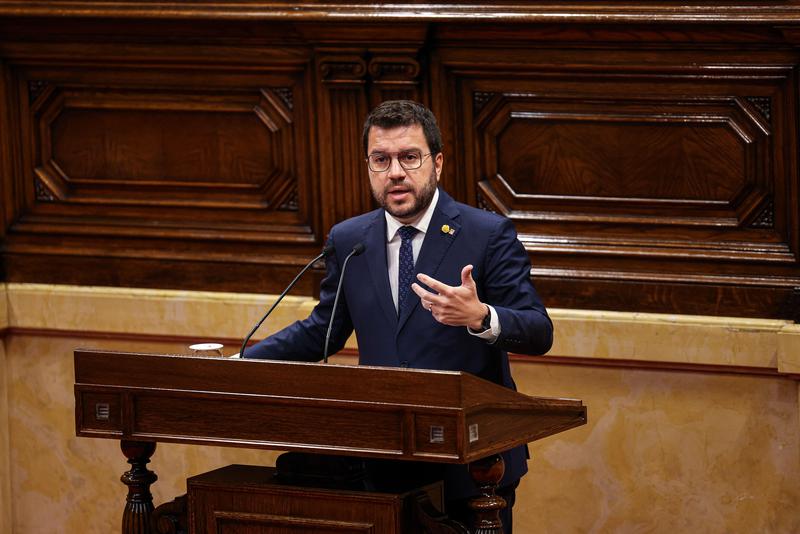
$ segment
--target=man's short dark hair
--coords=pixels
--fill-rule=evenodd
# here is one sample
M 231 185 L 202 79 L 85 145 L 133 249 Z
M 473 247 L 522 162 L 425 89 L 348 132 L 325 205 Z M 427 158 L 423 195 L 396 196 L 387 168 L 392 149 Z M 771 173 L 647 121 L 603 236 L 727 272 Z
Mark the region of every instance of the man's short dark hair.
M 389 100 L 380 104 L 372 110 L 365 120 L 363 131 L 363 143 L 365 154 L 368 149 L 368 138 L 370 129 L 374 126 L 385 129 L 419 124 L 422 128 L 429 148 L 434 156 L 441 152 L 442 148 L 441 134 L 435 117 L 429 109 L 422 104 L 409 100 Z

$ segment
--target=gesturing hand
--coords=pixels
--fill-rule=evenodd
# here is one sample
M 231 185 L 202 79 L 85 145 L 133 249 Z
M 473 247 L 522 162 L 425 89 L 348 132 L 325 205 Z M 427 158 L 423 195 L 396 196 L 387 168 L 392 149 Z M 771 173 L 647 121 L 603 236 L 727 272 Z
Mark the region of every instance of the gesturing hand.
M 433 291 L 424 290 L 417 282 L 411 285 L 412 290 L 420 297 L 422 307 L 431 312 L 434 319 L 443 324 L 454 326 L 467 326 L 475 330 L 479 330 L 484 316 L 488 313 L 488 308 L 478 298 L 475 282 L 472 276 L 473 265 L 466 265 L 461 272 L 461 285 L 456 287 L 450 286 L 424 274 L 417 274 L 417 279 Z

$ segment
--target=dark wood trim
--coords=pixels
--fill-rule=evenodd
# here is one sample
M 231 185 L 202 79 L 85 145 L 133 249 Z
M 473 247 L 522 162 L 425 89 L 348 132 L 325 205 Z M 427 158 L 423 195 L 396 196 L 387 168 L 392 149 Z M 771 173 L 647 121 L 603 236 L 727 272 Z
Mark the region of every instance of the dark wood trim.
M 22 0 L 5 0 L 0 3 L 0 16 L 35 17 L 51 16 L 96 18 L 107 17 L 121 18 L 186 20 L 209 19 L 219 20 L 341 22 L 406 20 L 410 18 L 428 22 L 488 21 L 495 23 L 592 23 L 615 24 L 665 22 L 688 24 L 727 23 L 788 23 L 800 21 L 800 6 L 779 3 L 761 4 L 754 2 L 744 3 L 660 5 L 639 3 L 607 5 L 587 2 L 572 4 L 529 3 L 524 5 L 489 5 L 415 2 L 410 4 L 359 4 L 339 2 L 318 3 L 262 2 L 233 3 L 221 2 L 211 4 L 204 2 L 149 2 L 145 4 L 87 1 L 53 1 L 29 2 Z
M 716 374 L 727 374 L 757 376 L 775 378 L 800 379 L 800 375 L 791 375 L 780 373 L 776 368 L 670 362 L 565 356 L 552 355 L 536 356 L 520 355 L 511 353 L 510 360 L 515 363 L 537 365 L 549 365 L 642 370 Z M 198 336 L 125 333 L 121 332 L 109 332 L 16 327 L 10 327 L 0 330 L 0 340 L 12 336 L 90 339 L 156 343 L 183 344 L 188 346 L 201 340 Z M 238 351 L 242 339 L 213 336 L 213 341 L 223 344 L 231 350 L 226 352 Z M 357 358 L 358 353 L 357 349 L 346 348 L 336 354 L 343 356 Z

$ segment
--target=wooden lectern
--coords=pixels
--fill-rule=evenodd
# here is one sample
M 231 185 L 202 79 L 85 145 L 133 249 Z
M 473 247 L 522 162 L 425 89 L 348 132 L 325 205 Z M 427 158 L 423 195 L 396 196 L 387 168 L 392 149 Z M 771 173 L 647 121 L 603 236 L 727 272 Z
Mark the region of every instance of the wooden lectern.
M 471 464 L 471 472 L 485 494 L 475 507 L 484 532 L 498 532 L 497 510 L 505 505 L 492 494 L 504 470 L 495 463 L 503 451 L 586 423 L 586 409 L 579 400 L 533 398 L 465 373 L 393 368 L 109 352 L 78 350 L 75 354 L 76 427 L 78 436 L 118 439 L 132 468 L 121 477 L 130 490 L 123 518 L 123 534 L 151 533 L 153 506 L 149 487 L 158 477 L 146 468 L 157 441 L 257 448 L 403 460 Z M 349 528 L 346 521 L 323 527 L 308 518 L 309 523 L 290 524 L 283 530 L 231 528 L 229 532 L 362 532 L 384 533 L 362 521 Z M 196 486 L 208 490 L 214 480 L 231 480 L 242 468 L 233 466 L 229 471 L 196 480 Z M 256 493 L 251 471 L 240 478 Z M 271 483 L 257 490 L 266 495 L 277 488 Z M 190 510 L 189 523 L 199 529 L 197 521 Z M 257 513 L 246 515 L 256 522 Z

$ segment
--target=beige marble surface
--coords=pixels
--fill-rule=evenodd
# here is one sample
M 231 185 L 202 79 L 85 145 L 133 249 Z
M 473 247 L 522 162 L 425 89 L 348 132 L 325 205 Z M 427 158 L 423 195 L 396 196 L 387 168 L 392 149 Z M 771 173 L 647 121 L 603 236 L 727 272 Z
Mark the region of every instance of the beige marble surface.
M 530 471 L 521 484 L 517 518 L 534 533 L 800 533 L 800 515 L 796 504 L 800 501 L 800 442 L 797 383 L 791 380 L 747 376 L 605 368 L 516 364 L 512 370 L 523 393 L 581 398 L 588 408 L 588 425 L 531 444 Z
M 788 321 L 757 319 L 553 309 L 549 311 L 555 324 L 556 336 L 551 355 L 571 357 L 750 367 L 795 373 L 800 365 L 800 327 Z M 275 297 L 248 294 L 29 284 L 6 284 L 8 324 L 17 328 L 144 334 L 196 337 L 198 341 L 240 339 L 273 302 Z M 315 303 L 311 298 L 287 296 L 254 338 L 261 338 L 309 314 Z M 231 353 L 238 351 L 238 347 L 227 347 Z M 347 346 L 355 347 L 355 340 L 351 339 Z
M 588 425 L 531 444 L 530 474 L 523 479 L 515 512 L 518 533 L 766 532 L 800 533 L 800 409 L 798 375 L 798 326 L 786 322 L 553 310 L 557 334 L 554 354 L 581 359 L 581 365 L 555 365 L 521 359 L 514 362 L 513 371 L 520 390 L 531 395 L 581 398 L 589 409 Z M 185 344 L 135 338 L 139 333 L 202 339 L 238 339 L 261 314 L 272 298 L 246 295 L 9 284 L 3 288 L 7 306 L 6 323 L 17 333 L 5 337 L 0 359 L 0 380 L 5 377 L 8 418 L 4 425 L 2 395 L 0 402 L 0 533 L 105 533 L 118 531 L 125 490 L 118 478 L 127 467 L 116 440 L 75 438 L 72 353 L 77 346 L 148 352 L 186 352 Z M 273 464 L 275 452 L 159 444 L 151 465 L 160 478 L 153 488 L 156 504 L 185 492 L 185 478 L 230 463 Z M 708 364 L 704 372 L 617 368 L 607 366 L 610 359 Z M 260 336 L 307 314 L 314 301 L 292 297 Z M 3 439 L 8 463 L 3 472 Z M 745 374 L 730 374 L 731 364 Z M 766 368 L 773 374 L 757 376 Z
M 10 461 L 11 449 L 9 430 L 8 404 L 9 394 L 9 382 L 7 374 L 7 362 L 5 344 L 0 344 L 0 532 L 7 533 L 12 532 L 12 502 L 11 481 L 12 473 Z

